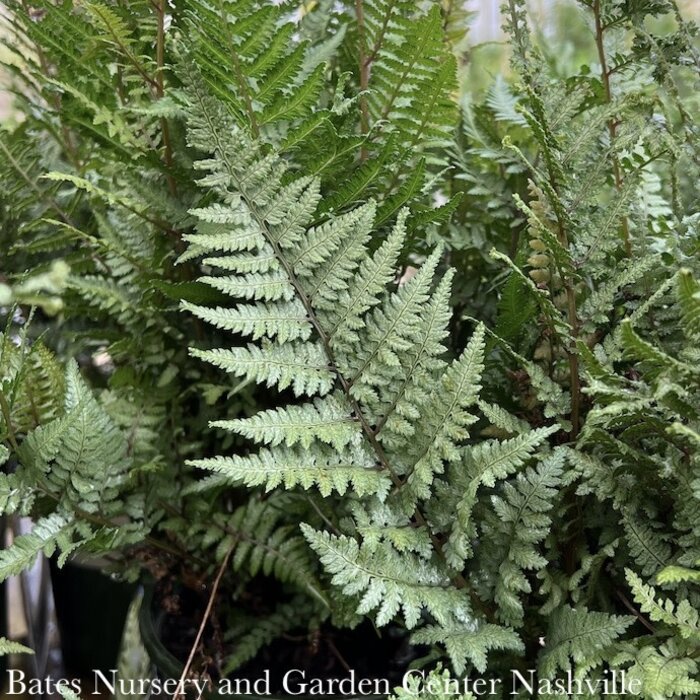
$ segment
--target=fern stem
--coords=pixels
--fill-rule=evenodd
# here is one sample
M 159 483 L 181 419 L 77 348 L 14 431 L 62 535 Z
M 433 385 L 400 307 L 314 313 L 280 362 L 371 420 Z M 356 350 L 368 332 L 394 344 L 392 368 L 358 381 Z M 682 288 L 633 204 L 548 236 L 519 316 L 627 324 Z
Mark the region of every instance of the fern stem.
M 593 7 L 595 30 L 595 40 L 601 71 L 601 76 L 606 100 L 608 104 L 612 103 L 612 92 L 610 80 L 610 71 L 608 67 L 603 38 L 604 28 L 602 22 L 600 7 L 600 0 L 594 0 Z M 611 150 L 611 158 L 616 191 L 621 192 L 624 183 L 619 161 L 615 153 Z M 626 255 L 631 258 L 632 252 L 628 218 L 623 216 L 621 222 L 624 246 Z M 617 123 L 612 116 L 607 123 L 610 140 L 611 149 L 616 137 Z
M 25 171 L 17 160 L 13 156 L 11 152 L 6 146 L 0 137 L 0 148 L 10 164 L 40 200 L 45 202 L 53 208 L 64 223 L 75 228 L 70 218 L 54 198 L 39 187 L 34 181 Z
M 0 408 L 7 428 L 8 440 L 16 452 L 18 449 L 18 445 L 11 421 L 11 413 L 4 393 L 0 390 Z
M 222 26 L 225 32 L 227 41 L 230 47 L 231 56 L 236 80 L 243 95 L 245 105 L 246 113 L 250 122 L 251 131 L 256 140 L 260 135 L 260 129 L 255 112 L 253 107 L 250 89 L 242 69 L 239 57 L 235 49 L 236 44 L 231 33 L 228 20 L 222 0 L 219 0 L 219 4 Z
M 164 65 L 165 43 L 165 0 L 159 0 L 155 6 L 157 17 L 156 60 L 156 95 L 158 99 L 162 98 L 164 94 Z M 172 167 L 172 149 L 168 123 L 166 117 L 161 117 L 160 121 L 163 144 L 163 156 L 166 169 L 166 178 L 171 195 L 175 196 L 177 193 L 177 189 L 175 181 L 171 173 Z
M 369 78 L 371 62 L 372 58 L 366 57 L 366 32 L 364 16 L 364 7 L 363 0 L 355 0 L 355 12 L 358 28 L 359 58 L 359 69 L 360 91 L 359 101 L 360 113 L 360 129 L 362 134 L 367 134 L 369 131 L 369 110 L 367 100 L 367 92 L 369 85 Z M 367 159 L 368 153 L 366 146 L 363 143 L 360 153 L 360 160 L 363 161 Z
M 639 621 L 643 626 L 653 634 L 657 634 L 655 627 L 643 616 L 620 590 L 616 588 L 615 592 L 617 596 L 623 604 Z
M 382 24 L 369 54 L 364 61 L 369 68 L 381 49 L 386 32 L 387 31 L 393 8 L 396 4 L 395 0 L 392 0 L 384 13 Z
M 184 682 L 188 675 L 196 652 L 198 648 L 207 622 L 211 614 L 220 583 L 229 560 L 235 545 L 232 545 L 225 554 L 214 581 L 204 614 L 200 623 L 195 639 L 193 643 L 186 663 L 184 667 L 179 681 L 176 687 L 178 688 L 174 694 L 172 700 L 178 700 L 183 694 L 180 689 L 184 687 Z
M 306 496 L 306 500 L 312 508 L 317 514 L 329 529 L 334 532 L 335 535 L 340 535 L 341 533 L 327 516 L 326 516 L 318 505 L 311 496 L 307 494 Z
M 579 373 L 579 365 L 577 351 L 575 347 L 567 349 L 570 374 L 571 406 L 571 419 L 572 427 L 570 437 L 571 440 L 575 440 L 578 435 L 580 428 L 580 415 L 581 389 Z M 575 293 L 569 281 L 565 285 L 566 292 L 569 324 L 571 325 L 573 337 L 575 343 L 578 333 L 578 321 L 576 305 Z

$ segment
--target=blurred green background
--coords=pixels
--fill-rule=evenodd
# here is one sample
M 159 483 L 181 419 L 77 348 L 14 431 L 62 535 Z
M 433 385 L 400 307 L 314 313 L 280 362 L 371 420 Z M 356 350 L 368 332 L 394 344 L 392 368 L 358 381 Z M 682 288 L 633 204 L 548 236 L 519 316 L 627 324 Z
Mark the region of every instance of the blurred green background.
M 470 31 L 463 44 L 464 56 L 462 68 L 464 79 L 462 88 L 464 92 L 479 92 L 487 87 L 497 73 L 507 73 L 509 56 L 502 28 L 501 9 L 502 0 L 461 0 L 464 8 L 470 14 Z M 547 40 L 549 58 L 564 73 L 572 71 L 581 63 L 590 59 L 590 53 L 593 49 L 593 37 L 584 16 L 584 12 L 575 0 L 530 0 L 532 28 L 539 37 Z M 700 0 L 676 0 L 685 18 L 700 20 Z M 4 88 L 6 84 L 0 67 L 0 119 L 8 117 L 11 107 L 11 97 Z M 452 6 L 460 4 L 460 0 L 441 0 Z M 0 1 L 0 15 L 7 11 Z M 0 64 L 4 57 L 0 45 Z M 0 20 L 0 33 L 4 23 Z

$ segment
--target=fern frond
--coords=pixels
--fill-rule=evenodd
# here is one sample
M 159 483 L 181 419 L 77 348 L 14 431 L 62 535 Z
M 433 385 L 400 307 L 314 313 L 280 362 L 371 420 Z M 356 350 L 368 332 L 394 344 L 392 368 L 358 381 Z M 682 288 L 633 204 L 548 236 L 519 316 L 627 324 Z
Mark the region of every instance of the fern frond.
M 389 700 L 475 700 L 476 696 L 469 692 L 457 695 L 452 688 L 453 684 L 459 681 L 452 677 L 447 669 L 443 669 L 440 663 L 432 670 L 428 674 L 418 673 L 408 674 L 405 683 L 394 689 L 394 695 L 389 696 Z
M 43 552 L 46 556 L 50 556 L 58 548 L 67 549 L 76 526 L 72 518 L 54 513 L 37 521 L 29 534 L 21 535 L 15 539 L 10 547 L 0 551 L 0 581 L 4 581 L 10 576 L 14 576 L 29 568 L 34 562 L 39 554 Z
M 483 673 L 487 667 L 487 653 L 492 650 L 508 650 L 519 652 L 524 651 L 524 646 L 519 636 L 510 628 L 492 624 L 470 626 L 466 625 L 438 626 L 427 626 L 414 633 L 412 639 L 415 643 L 426 644 L 439 644 L 445 647 L 456 673 L 461 675 L 467 668 L 467 662 L 471 663 L 478 672 Z
M 183 301 L 182 307 L 208 323 L 218 328 L 249 336 L 254 340 L 268 338 L 280 343 L 298 339 L 305 340 L 311 336 L 312 328 L 302 304 L 296 300 L 277 305 L 260 303 L 253 305 L 242 305 L 232 308 L 217 307 L 213 309 Z
M 22 644 L 15 642 L 4 637 L 0 637 L 0 657 L 8 655 L 21 654 L 34 654 L 33 650 Z
M 679 566 L 669 565 L 657 573 L 656 580 L 661 584 L 675 584 L 687 582 L 692 582 L 696 583 L 700 582 L 700 571 Z
M 682 321 L 684 329 L 690 339 L 697 341 L 700 337 L 700 285 L 693 277 L 689 270 L 680 270 L 678 277 L 678 298 L 682 314 Z
M 650 646 L 642 648 L 636 656 L 634 665 L 630 670 L 630 676 L 640 681 L 645 693 L 650 697 L 654 698 L 673 697 L 692 697 L 700 692 L 700 682 L 692 676 L 697 676 L 698 668 L 697 662 L 689 657 L 686 649 L 679 648 L 672 641 L 661 645 L 657 648 Z
M 418 443 L 422 446 L 418 452 L 409 448 L 411 469 L 407 485 L 417 498 L 426 498 L 429 494 L 429 488 L 435 474 L 443 472 L 443 461 L 456 462 L 461 458 L 457 445 L 470 437 L 467 429 L 477 418 L 466 410 L 475 403 L 481 389 L 480 378 L 484 367 L 483 362 L 485 345 L 484 340 L 484 328 L 480 325 L 476 329 L 463 354 L 447 368 L 438 385 L 431 393 L 424 408 L 427 419 L 417 432 Z
M 636 565 L 641 571 L 644 576 L 650 576 L 668 564 L 671 557 L 671 549 L 664 532 L 658 533 L 658 524 L 644 522 L 629 512 L 623 516 L 623 523 L 629 547 Z
M 262 618 L 257 617 L 252 625 L 250 620 L 246 620 L 246 624 L 239 630 L 237 625 L 228 630 L 227 636 L 234 638 L 236 642 L 234 652 L 228 656 L 224 670 L 225 675 L 231 673 L 255 657 L 262 649 L 281 636 L 290 632 L 300 626 L 299 621 L 308 607 L 308 601 L 302 598 L 296 598 L 290 601 L 284 601 L 278 604 L 272 613 Z
M 236 483 L 242 483 L 249 487 L 264 486 L 268 491 L 282 485 L 289 489 L 299 486 L 307 490 L 315 486 L 323 496 L 328 496 L 334 491 L 342 495 L 350 489 L 359 496 L 374 494 L 381 499 L 385 497 L 391 484 L 387 475 L 379 470 L 369 454 L 359 449 L 338 452 L 316 446 L 312 453 L 301 449 L 291 449 L 261 450 L 255 454 L 245 456 L 219 457 L 191 461 L 192 465 L 214 472 Z
M 411 3 L 378 1 L 366 2 L 367 27 L 368 25 L 366 55 L 374 57 L 371 76 L 370 110 L 375 120 L 388 120 L 390 125 L 400 133 L 401 148 L 410 149 L 419 144 L 422 150 L 443 143 L 454 127 L 456 107 L 450 95 L 456 86 L 456 66 L 453 56 L 447 51 L 442 39 L 440 7 L 434 5 L 424 15 L 417 13 Z
M 290 342 L 283 345 L 271 344 L 262 348 L 251 343 L 246 346 L 227 349 L 218 348 L 210 350 L 189 349 L 193 355 L 237 376 L 283 390 L 291 386 L 296 396 L 310 396 L 327 394 L 331 390 L 333 383 L 333 376 L 327 364 L 327 358 L 321 345 L 317 343 L 305 342 Z
M 541 570 L 548 562 L 538 547 L 549 533 L 552 520 L 551 511 L 561 482 L 566 451 L 560 448 L 536 465 L 518 474 L 515 479 L 504 482 L 499 494 L 492 498 L 494 517 L 484 525 L 483 536 L 490 546 L 481 548 L 485 551 L 479 561 L 490 571 L 494 597 L 499 609 L 499 618 L 508 624 L 519 626 L 523 622 L 524 608 L 519 594 L 530 592 L 531 587 L 524 572 L 528 570 Z
M 600 664 L 608 655 L 617 638 L 634 622 L 634 618 L 591 611 L 582 606 L 575 608 L 564 605 L 556 610 L 550 617 L 546 645 L 540 654 L 539 665 L 540 673 L 546 677 L 551 677 L 559 670 L 566 671 L 572 668 L 572 662 L 576 669 L 590 669 Z
M 699 620 L 700 616 L 697 609 L 686 599 L 681 600 L 677 606 L 670 599 L 659 599 L 654 588 L 643 583 L 642 579 L 631 570 L 627 568 L 626 577 L 635 600 L 640 606 L 641 612 L 647 614 L 652 621 L 661 622 L 677 629 L 683 638 L 694 638 L 700 640 L 700 627 Z
M 80 376 L 76 363 L 69 363 L 66 372 L 66 388 L 64 408 L 64 415 L 44 425 L 40 425 L 28 435 L 21 449 L 22 459 L 38 478 L 42 479 L 53 494 L 68 499 L 76 506 L 87 512 L 94 512 L 100 509 L 108 510 L 110 501 L 115 500 L 124 481 L 130 464 L 127 441 L 103 408 L 98 403 Z
M 488 441 L 464 450 L 464 465 L 456 477 L 459 493 L 464 494 L 458 499 L 456 517 L 446 547 L 447 559 L 453 567 L 460 568 L 473 550 L 469 541 L 474 530 L 471 521 L 473 507 L 476 502 L 478 489 L 482 485 L 493 487 L 498 479 L 504 479 L 525 463 L 532 455 L 535 449 L 550 435 L 559 430 L 559 425 L 536 429 L 522 435 L 502 441 Z
M 633 329 L 631 321 L 626 319 L 621 326 L 621 343 L 626 356 L 642 362 L 651 377 L 663 371 L 678 372 L 682 374 L 696 374 L 696 368 L 691 368 L 688 364 L 681 362 L 639 336 Z
M 284 444 L 291 447 L 298 443 L 303 448 L 307 449 L 316 441 L 331 445 L 339 453 L 350 443 L 359 444 L 361 440 L 361 432 L 351 414 L 351 408 L 342 395 L 332 394 L 326 398 L 314 400 L 312 404 L 274 409 L 258 413 L 250 418 L 225 421 L 216 421 L 211 425 L 237 433 L 258 443 L 273 445 Z
M 190 53 L 202 75 L 207 88 L 225 104 L 241 127 L 250 128 L 254 136 L 262 135 L 278 144 L 289 129 L 306 130 L 295 122 L 306 122 L 314 119 L 314 108 L 318 108 L 318 100 L 325 66 L 319 56 L 307 42 L 299 41 L 295 33 L 294 17 L 286 5 L 247 1 L 242 3 L 229 0 L 213 4 L 196 0 L 187 0 L 183 7 L 181 24 Z M 326 49 L 329 58 L 333 53 L 333 44 L 327 44 Z
M 304 523 L 301 529 L 326 570 L 332 577 L 332 583 L 349 596 L 362 596 L 357 609 L 358 614 L 366 614 L 377 609 L 376 622 L 380 627 L 388 624 L 401 609 L 408 629 L 417 626 L 422 610 L 426 611 L 442 624 L 447 624 L 453 615 L 467 614 L 470 602 L 463 592 L 448 586 L 446 576 L 424 560 L 405 554 L 400 556 L 387 546 L 370 551 L 352 538 L 343 535 L 335 536 L 325 532 L 316 531 Z

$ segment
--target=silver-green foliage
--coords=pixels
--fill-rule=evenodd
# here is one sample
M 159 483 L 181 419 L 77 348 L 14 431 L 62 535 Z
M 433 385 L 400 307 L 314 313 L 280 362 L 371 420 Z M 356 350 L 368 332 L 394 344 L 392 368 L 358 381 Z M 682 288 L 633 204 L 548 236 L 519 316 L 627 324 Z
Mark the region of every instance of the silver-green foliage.
M 197 232 L 188 235 L 187 259 L 198 255 L 211 272 L 199 280 L 226 294 L 229 304 L 215 307 L 184 302 L 182 307 L 210 324 L 233 333 L 233 348 L 193 349 L 194 354 L 232 373 L 278 389 L 280 406 L 246 417 L 214 423 L 255 445 L 248 453 L 193 460 L 191 464 L 248 487 L 302 489 L 328 497 L 337 493 L 356 506 L 357 524 L 342 532 L 325 532 L 304 524 L 303 533 L 339 592 L 355 600 L 357 614 L 375 613 L 376 624 L 385 626 L 401 613 L 407 628 L 419 627 L 427 614 L 437 623 L 416 635 L 416 641 L 443 644 L 459 671 L 466 669 L 466 660 L 483 669 L 489 648 L 523 648 L 515 631 L 477 618 L 461 574 L 478 532 L 470 517 L 482 490 L 515 473 L 558 427 L 554 426 L 524 432 L 507 440 L 469 446 L 470 426 L 477 420 L 485 344 L 483 328 L 477 328 L 463 353 L 450 362 L 444 359 L 451 271 L 441 278 L 436 275 L 440 251 L 433 251 L 410 278 L 395 282 L 405 235 L 406 213 L 400 214 L 390 234 L 373 250 L 375 205 L 371 202 L 335 216 L 317 218 L 320 194 L 316 180 L 289 174 L 284 160 L 239 129 L 218 102 L 208 97 L 194 77 L 190 87 L 189 143 L 207 156 L 194 166 L 204 174 L 198 183 L 207 191 L 207 204 L 191 211 L 198 220 Z M 284 396 L 294 377 L 294 400 Z M 444 518 L 455 507 L 458 518 Z
M 700 337 L 697 320 L 700 309 L 700 286 L 688 269 L 679 270 L 664 298 L 675 301 L 674 311 L 683 335 L 661 340 L 648 337 L 647 316 L 639 314 L 623 323 L 614 341 L 588 357 L 589 391 L 596 399 L 596 406 L 591 410 L 574 463 L 580 480 L 577 491 L 581 494 L 595 493 L 600 501 L 613 503 L 613 520 L 622 535 L 622 545 L 610 573 L 626 583 L 650 635 L 630 641 L 620 652 L 620 664 L 630 664 L 630 672 L 643 683 L 645 698 L 696 694 L 700 689 L 697 663 L 694 659 L 700 649 L 698 618 L 700 604 L 695 567 L 700 557 L 699 491 L 700 403 L 697 347 Z M 617 368 L 631 362 L 634 371 L 622 374 Z M 656 308 L 651 304 L 644 312 L 652 315 Z
M 53 355 L 40 344 L 28 348 L 21 335 L 19 348 L 12 342 L 8 333 L 0 336 L 0 367 L 3 371 L 0 389 L 3 407 L 1 427 L 12 449 L 5 448 L 4 461 L 12 457 L 15 467 L 12 472 L 0 475 L 0 514 L 30 514 L 39 499 L 48 499 L 49 509 L 43 508 L 30 533 L 17 536 L 11 546 L 0 552 L 0 580 L 19 574 L 32 565 L 41 552 L 49 555 L 58 550 L 60 564 L 79 547 L 117 547 L 140 541 L 145 536 L 140 522 L 142 503 L 141 497 L 123 498 L 131 465 L 127 435 L 115 423 L 84 381 L 75 362 L 70 360 L 63 373 Z M 128 514 L 133 520 L 127 524 L 116 520 Z

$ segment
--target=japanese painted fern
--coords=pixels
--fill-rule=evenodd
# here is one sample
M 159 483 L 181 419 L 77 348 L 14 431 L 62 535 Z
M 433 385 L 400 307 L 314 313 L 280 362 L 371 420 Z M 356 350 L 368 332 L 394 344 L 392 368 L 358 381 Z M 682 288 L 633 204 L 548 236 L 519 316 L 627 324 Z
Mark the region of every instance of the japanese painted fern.
M 477 419 L 485 331 L 478 327 L 464 352 L 448 363 L 444 358 L 451 271 L 435 279 L 441 251 L 432 252 L 410 280 L 395 282 L 405 234 L 406 211 L 401 213 L 388 237 L 374 251 L 370 247 L 375 208 L 371 201 L 339 216 L 318 219 L 319 189 L 314 178 L 288 176 L 283 160 L 239 129 L 220 105 L 194 84 L 191 94 L 189 141 L 208 156 L 195 165 L 204 175 L 198 182 L 207 192 L 205 204 L 192 212 L 198 219 L 197 231 L 185 237 L 211 273 L 199 279 L 229 297 L 229 305 L 212 307 L 184 302 L 183 307 L 203 320 L 233 334 L 231 347 L 195 348 L 192 353 L 240 377 L 278 389 L 280 406 L 243 418 L 217 421 L 215 425 L 247 439 L 254 447 L 247 453 L 194 460 L 190 463 L 234 483 L 271 490 L 279 486 L 346 495 L 338 507 L 353 511 L 346 532 L 319 531 L 306 524 L 302 530 L 336 587 L 356 600 L 358 614 L 375 612 L 377 624 L 385 625 L 400 613 L 409 629 L 419 626 L 426 611 L 436 624 L 416 634 L 416 641 L 444 643 L 460 673 L 469 657 L 480 669 L 490 648 L 521 649 L 522 643 L 510 628 L 481 622 L 461 574 L 475 530 L 470 518 L 481 487 L 511 475 L 558 426 L 527 430 L 508 439 L 468 446 L 469 428 Z M 442 514 L 453 509 L 458 518 L 442 522 Z

